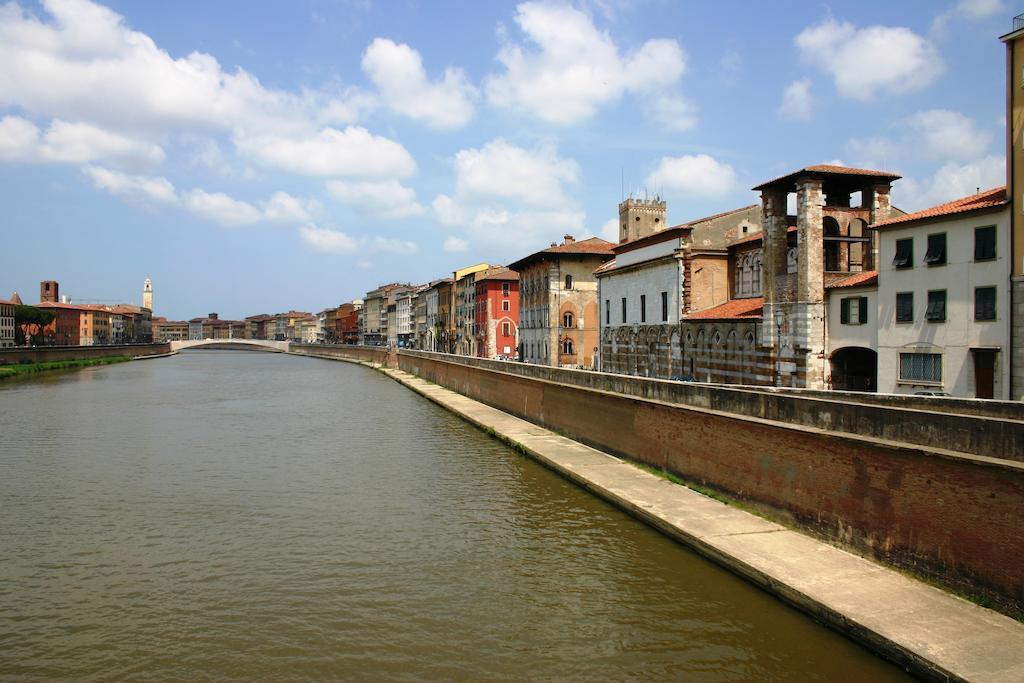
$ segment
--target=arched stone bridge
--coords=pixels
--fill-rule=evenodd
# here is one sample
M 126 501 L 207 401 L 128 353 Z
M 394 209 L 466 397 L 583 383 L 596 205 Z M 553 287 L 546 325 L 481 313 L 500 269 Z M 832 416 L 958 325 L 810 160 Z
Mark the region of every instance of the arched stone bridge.
M 202 348 L 226 350 L 244 350 L 274 352 L 289 352 L 290 342 L 248 339 L 203 339 L 201 340 L 170 341 L 172 353 L 191 348 Z

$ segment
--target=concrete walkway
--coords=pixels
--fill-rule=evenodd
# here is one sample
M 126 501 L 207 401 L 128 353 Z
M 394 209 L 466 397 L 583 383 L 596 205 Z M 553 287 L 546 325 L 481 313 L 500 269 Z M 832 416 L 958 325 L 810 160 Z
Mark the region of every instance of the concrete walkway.
M 381 368 L 382 372 L 474 424 L 523 449 L 535 459 L 717 563 L 741 575 L 835 629 L 859 641 L 918 676 L 940 680 L 1024 682 L 1024 624 L 805 535 L 737 509 L 649 473 L 633 465 L 404 372 Z

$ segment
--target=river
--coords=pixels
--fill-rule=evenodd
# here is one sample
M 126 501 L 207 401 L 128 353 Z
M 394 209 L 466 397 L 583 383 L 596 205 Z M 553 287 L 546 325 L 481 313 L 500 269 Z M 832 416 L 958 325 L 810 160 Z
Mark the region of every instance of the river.
M 171 358 L 119 364 L 0 383 L 0 678 L 7 680 L 524 680 L 690 680 L 695 681 L 898 680 L 903 672 L 583 491 L 379 373 L 346 363 L 257 352 L 188 351 Z

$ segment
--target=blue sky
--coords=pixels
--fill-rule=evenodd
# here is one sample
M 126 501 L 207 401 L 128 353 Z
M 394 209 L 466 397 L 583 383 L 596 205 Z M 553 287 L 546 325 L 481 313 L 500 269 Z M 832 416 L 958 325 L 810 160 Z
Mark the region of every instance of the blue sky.
M 569 3 L 306 1 L 263 3 L 226 1 L 157 3 L 17 0 L 0 6 L 0 229 L 6 246 L 0 272 L 0 296 L 16 290 L 33 303 L 41 279 L 56 279 L 71 298 L 140 301 L 142 279 L 153 278 L 156 314 L 179 320 L 217 310 L 223 317 L 337 305 L 389 280 L 424 282 L 475 262 L 508 263 L 563 236 L 612 235 L 621 192 L 663 194 L 672 224 L 759 201 L 752 185 L 809 163 L 838 162 L 899 172 L 893 203 L 914 210 L 1004 183 L 1005 55 L 998 36 L 1009 31 L 1015 9 L 998 0 L 811 3 L 604 1 Z

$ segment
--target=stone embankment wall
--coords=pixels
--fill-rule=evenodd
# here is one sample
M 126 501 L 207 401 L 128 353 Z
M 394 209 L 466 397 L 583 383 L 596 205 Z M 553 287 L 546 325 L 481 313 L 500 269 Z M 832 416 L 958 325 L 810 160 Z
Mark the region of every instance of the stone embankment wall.
M 708 409 L 740 416 L 784 422 L 788 424 L 976 455 L 1024 461 L 1024 405 L 1001 402 L 1002 410 L 991 409 L 996 415 L 967 415 L 942 412 L 930 405 L 948 401 L 944 398 L 868 396 L 863 404 L 849 402 L 865 395 L 845 393 L 828 396 L 827 392 L 796 390 L 773 391 L 769 389 L 681 382 L 511 362 L 496 361 L 403 350 L 401 356 L 448 358 L 472 367 L 698 408 Z
M 170 352 L 170 343 L 155 343 L 151 344 L 136 344 L 101 346 L 63 346 L 19 348 L 9 348 L 0 350 L 0 365 L 24 363 L 33 363 L 72 360 L 83 360 L 115 356 L 130 356 L 134 357 L 163 355 Z
M 810 426 L 817 405 L 788 396 L 753 392 L 727 400 L 715 394 L 722 388 L 679 385 L 689 401 L 673 400 L 675 388 L 647 388 L 658 399 L 638 396 L 637 379 L 586 372 L 587 380 L 555 381 L 566 370 L 482 361 L 430 353 L 401 351 L 397 358 L 400 369 L 605 451 L 673 472 L 687 480 L 742 500 L 770 516 L 835 543 L 973 595 L 985 597 L 1006 610 L 1024 611 L 1024 463 L 949 451 L 957 444 L 977 444 L 966 431 L 987 429 L 987 419 L 955 416 L 946 430 L 936 421 L 931 428 L 945 434 L 945 450 L 827 429 L 828 423 Z M 849 406 L 845 413 L 840 405 L 824 406 L 817 419 L 843 423 L 864 419 L 876 424 L 883 434 L 889 421 L 906 419 L 905 412 L 873 406 Z M 739 414 L 747 401 L 772 417 Z M 859 411 L 871 408 L 870 418 L 856 417 Z M 711 405 L 695 405 L 697 397 Z
M 394 358 L 394 354 L 389 352 L 387 347 L 363 346 L 349 345 L 303 344 L 291 343 L 290 352 L 295 354 L 344 359 L 359 362 L 364 362 L 382 365 L 396 366 L 397 362 Z M 388 363 L 389 355 L 392 359 L 392 363 Z

